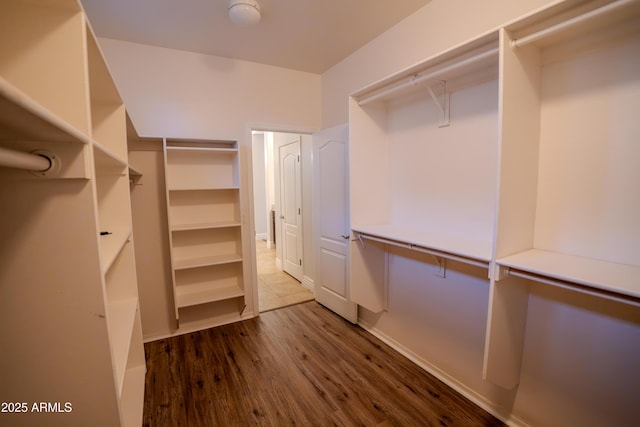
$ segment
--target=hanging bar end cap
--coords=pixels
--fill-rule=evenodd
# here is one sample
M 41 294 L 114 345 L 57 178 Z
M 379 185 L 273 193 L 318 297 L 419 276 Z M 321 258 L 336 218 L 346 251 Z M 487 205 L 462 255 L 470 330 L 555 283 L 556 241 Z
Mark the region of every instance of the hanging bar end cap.
M 60 157 L 51 152 L 47 150 L 36 150 L 31 153 L 45 158 L 49 161 L 50 165 L 47 169 L 38 171 L 36 170 L 29 171 L 34 175 L 39 177 L 48 178 L 54 178 L 59 176 L 62 166 L 62 161 Z

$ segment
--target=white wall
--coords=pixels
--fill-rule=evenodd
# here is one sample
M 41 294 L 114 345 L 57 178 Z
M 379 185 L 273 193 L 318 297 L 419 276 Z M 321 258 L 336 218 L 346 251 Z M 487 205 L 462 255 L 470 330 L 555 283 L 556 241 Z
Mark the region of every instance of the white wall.
M 260 123 L 275 128 L 282 126 L 293 129 L 318 129 L 320 125 L 320 85 L 321 79 L 319 75 L 243 61 L 101 38 L 99 42 L 131 117 L 140 135 L 145 136 L 192 138 L 211 138 L 239 140 L 245 137 L 247 123 Z
M 558 2 L 546 0 L 486 0 L 480 1 L 458 0 L 432 0 L 431 2 L 336 65 L 322 75 L 322 126 L 326 128 L 345 123 L 348 119 L 348 95 L 363 87 L 445 50 L 497 27 L 543 6 Z
M 266 160 L 265 143 L 265 135 L 262 133 L 252 134 L 252 156 L 253 178 L 253 190 L 254 198 L 253 202 L 254 210 L 255 235 L 257 240 L 268 240 L 270 208 L 268 210 L 267 199 Z

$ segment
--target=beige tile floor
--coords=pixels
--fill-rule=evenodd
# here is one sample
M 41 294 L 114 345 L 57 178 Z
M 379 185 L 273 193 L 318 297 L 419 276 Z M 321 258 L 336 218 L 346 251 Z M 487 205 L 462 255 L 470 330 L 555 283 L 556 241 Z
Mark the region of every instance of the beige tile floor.
M 303 302 L 309 301 L 314 299 L 313 293 L 291 276 L 276 267 L 275 256 L 275 248 L 268 248 L 266 242 L 262 240 L 257 240 L 256 244 L 258 287 L 259 304 L 260 312 L 268 311 Z

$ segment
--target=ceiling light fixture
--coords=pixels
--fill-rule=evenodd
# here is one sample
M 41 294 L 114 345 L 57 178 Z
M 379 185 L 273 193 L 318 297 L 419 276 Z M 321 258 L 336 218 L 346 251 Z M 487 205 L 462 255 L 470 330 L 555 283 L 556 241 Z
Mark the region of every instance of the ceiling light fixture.
M 258 2 L 254 0 L 229 0 L 228 7 L 228 14 L 231 21 L 236 24 L 242 26 L 250 26 L 255 25 L 261 20 L 260 8 Z

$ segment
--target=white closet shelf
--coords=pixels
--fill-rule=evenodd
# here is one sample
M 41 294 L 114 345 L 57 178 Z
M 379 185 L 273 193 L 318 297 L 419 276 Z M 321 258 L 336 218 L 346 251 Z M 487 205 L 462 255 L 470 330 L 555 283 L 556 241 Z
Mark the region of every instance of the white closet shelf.
M 118 396 L 122 394 L 129 351 L 134 325 L 137 308 L 137 298 L 130 299 L 107 303 L 108 307 L 107 320 L 109 325 L 110 337 L 111 342 L 118 388 Z
M 574 12 L 575 16 L 567 17 L 559 22 L 550 21 L 544 22 L 548 18 L 545 13 L 530 18 L 513 25 L 508 29 L 516 36 L 512 43 L 515 48 L 531 44 L 540 48 L 545 48 L 556 45 L 566 45 L 575 40 L 585 39 L 592 43 L 595 35 L 609 37 L 616 37 L 636 29 L 640 15 L 640 3 L 636 0 L 618 0 L 603 4 L 594 1 L 593 6 L 587 6 L 591 10 Z
M 174 267 L 175 270 L 179 270 L 202 267 L 216 265 L 228 264 L 242 261 L 242 256 L 238 254 L 228 254 L 226 255 L 208 256 L 183 259 L 176 259 Z
M 191 285 L 181 285 L 176 287 L 176 303 L 179 308 L 229 299 L 245 296 L 242 288 L 234 284 L 225 285 L 216 287 L 210 283 L 199 283 Z
M 146 366 L 144 364 L 127 369 L 123 386 L 121 400 L 124 425 L 140 425 L 143 418 L 143 402 L 146 370 Z
M 106 274 L 109 270 L 120 252 L 131 236 L 131 229 L 126 230 L 104 230 L 112 234 L 100 235 L 99 237 L 101 256 L 103 263 L 103 273 Z
M 384 243 L 429 253 L 438 256 L 488 268 L 492 255 L 492 242 L 469 239 L 463 236 L 448 235 L 425 232 L 389 225 L 377 225 L 373 226 L 355 226 L 351 228 L 356 235 L 370 236 Z
M 456 88 L 498 79 L 498 32 L 493 32 L 485 36 L 452 49 L 445 54 L 437 55 L 366 88 L 353 95 L 361 106 L 375 102 L 388 102 L 416 91 L 416 87 L 431 85 L 440 82 L 446 82 L 448 91 L 458 90 Z
M 539 249 L 533 249 L 496 260 L 499 267 L 511 269 L 539 276 L 579 285 L 634 298 L 640 298 L 640 266 L 614 263 L 592 258 L 588 258 Z
M 185 191 L 218 190 L 240 190 L 239 186 L 223 186 L 219 187 L 183 187 L 179 188 L 175 187 L 169 188 L 168 191 Z
M 89 144 L 88 136 L 44 107 L 0 76 L 0 128 L 2 128 L 4 139 L 13 138 L 48 141 L 53 142 L 71 142 Z
M 128 164 L 126 160 L 122 159 L 100 143 L 94 141 L 93 143 L 96 171 L 98 174 L 106 172 L 119 172 L 124 173 L 124 170 L 128 168 Z
M 235 221 L 232 222 L 227 221 L 223 222 L 211 222 L 191 223 L 179 224 L 171 225 L 171 231 L 181 231 L 198 230 L 216 228 L 221 228 L 240 227 L 242 223 Z
M 232 148 L 210 147 L 195 147 L 187 146 L 183 147 L 179 146 L 167 146 L 167 151 L 183 151 L 198 152 L 198 151 L 211 153 L 215 152 L 223 154 L 234 154 L 238 153 L 238 148 Z

